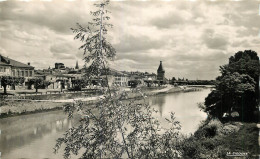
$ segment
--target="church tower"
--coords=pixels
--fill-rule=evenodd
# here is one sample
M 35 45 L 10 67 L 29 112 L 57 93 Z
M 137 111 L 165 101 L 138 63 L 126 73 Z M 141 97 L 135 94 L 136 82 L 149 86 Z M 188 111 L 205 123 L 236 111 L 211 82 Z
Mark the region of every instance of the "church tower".
M 162 65 L 162 61 L 160 61 L 160 64 L 157 70 L 157 80 L 162 81 L 164 81 L 165 77 L 165 70 L 164 70 Z
M 78 62 L 77 60 L 76 63 L 75 69 L 78 70 L 79 69 Z

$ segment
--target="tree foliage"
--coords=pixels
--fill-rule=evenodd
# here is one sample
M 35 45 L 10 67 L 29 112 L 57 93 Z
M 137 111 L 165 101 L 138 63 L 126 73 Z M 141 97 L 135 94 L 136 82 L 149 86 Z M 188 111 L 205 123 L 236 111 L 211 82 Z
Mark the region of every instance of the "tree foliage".
M 128 83 L 131 88 L 136 88 L 140 83 L 141 85 L 141 81 L 139 80 L 130 80 L 132 81 L 128 81 Z
M 33 79 L 29 79 L 28 82 L 29 86 L 34 85 L 34 87 L 36 91 L 37 93 L 38 91 L 38 89 L 43 88 L 45 88 L 51 84 L 49 81 L 44 80 L 41 78 L 31 78 Z
M 62 137 L 58 139 L 55 148 L 56 153 L 64 143 L 65 147 L 64 152 L 64 157 L 68 158 L 72 155 L 81 155 L 81 158 L 168 158 L 176 158 L 179 154 L 176 148 L 180 127 L 180 123 L 176 121 L 173 112 L 168 120 L 169 126 L 167 129 L 160 126 L 159 121 L 152 115 L 158 112 L 151 108 L 142 92 L 138 89 L 133 89 L 133 92 L 140 94 L 143 100 L 139 102 L 128 98 L 128 93 L 115 88 L 111 89 L 107 83 L 107 88 L 103 87 L 103 96 L 98 99 L 97 103 L 92 106 L 85 106 L 83 102 L 79 101 L 75 101 L 75 103 L 65 105 L 64 108 L 70 118 L 77 112 L 81 117 L 79 126 L 70 128 Z M 83 41 L 85 43 L 79 48 L 84 50 L 85 60 L 88 64 L 87 73 L 88 77 L 100 79 L 101 70 L 107 70 L 107 60 L 111 60 L 115 55 L 115 49 L 107 42 L 102 33 L 107 33 L 106 26 L 112 26 L 102 20 L 110 19 L 104 14 L 110 12 L 104 9 L 108 4 L 108 0 L 95 5 L 99 9 L 95 12 L 90 12 L 94 17 L 93 21 L 85 28 L 78 24 L 79 28 L 72 30 L 77 34 L 75 38 Z M 99 25 L 99 29 L 95 28 Z M 83 149 L 83 153 L 79 152 Z M 106 82 L 108 82 L 107 78 L 106 76 Z
M 258 102 L 259 72 L 260 68 L 259 63 L 259 59 L 255 51 L 247 50 L 243 52 L 241 51 L 237 52 L 234 56 L 231 56 L 229 60 L 229 64 L 220 67 L 221 74 L 222 75 L 216 78 L 215 89 L 206 97 L 205 102 L 205 111 L 214 117 L 221 119 L 223 118 L 224 113 L 227 113 L 230 117 L 232 112 L 239 112 L 239 120 L 253 120 L 253 114 L 257 109 Z
M 71 28 L 74 34 L 75 32 L 76 34 L 75 39 L 78 39 L 84 43 L 79 49 L 83 50 L 84 52 L 84 59 L 86 63 L 87 64 L 91 64 L 86 68 L 87 77 L 90 79 L 97 76 L 101 76 L 102 70 L 107 70 L 106 66 L 108 61 L 109 60 L 113 60 L 115 56 L 116 51 L 108 41 L 106 37 L 106 35 L 108 31 L 107 29 L 112 27 L 113 25 L 108 23 L 108 20 L 111 18 L 106 14 L 111 13 L 107 10 L 105 10 L 105 6 L 107 6 L 109 2 L 107 1 L 103 1 L 102 3 L 96 4 L 94 5 L 99 9 L 93 12 L 90 12 L 93 17 L 92 22 L 88 22 L 88 26 L 84 27 L 78 23 L 77 24 L 77 28 Z
M 70 158 L 71 154 L 78 155 L 80 149 L 84 147 L 84 152 L 81 157 L 84 158 L 141 158 L 173 158 L 178 156 L 176 149 L 180 126 L 179 122 L 175 120 L 174 114 L 171 114 L 171 118 L 167 120 L 170 126 L 170 129 L 163 129 L 156 118 L 152 116 L 153 112 L 152 108 L 147 103 L 142 104 L 132 100 L 125 102 L 121 101 L 127 98 L 126 94 L 122 93 L 114 99 L 107 96 L 97 102 L 99 103 L 90 108 L 89 107 L 84 109 L 82 104 L 76 104 L 73 106 L 69 105 L 64 109 L 72 116 L 73 111 L 81 110 L 84 118 L 81 121 L 80 126 L 69 129 L 66 133 L 63 138 L 58 138 L 56 146 L 57 151 L 63 143 L 66 145 L 65 149 L 64 158 Z M 93 112 L 101 112 L 98 115 Z
M 8 76 L 0 76 L 1 86 L 4 87 L 4 94 L 8 94 L 7 93 L 6 87 L 9 86 L 13 86 L 24 83 L 24 79 L 25 81 L 24 77 L 20 77 Z
M 75 79 L 70 82 L 72 82 L 72 86 L 74 90 L 81 90 L 81 88 L 83 88 L 87 86 L 88 84 L 89 86 L 89 81 L 88 81 L 84 79 Z

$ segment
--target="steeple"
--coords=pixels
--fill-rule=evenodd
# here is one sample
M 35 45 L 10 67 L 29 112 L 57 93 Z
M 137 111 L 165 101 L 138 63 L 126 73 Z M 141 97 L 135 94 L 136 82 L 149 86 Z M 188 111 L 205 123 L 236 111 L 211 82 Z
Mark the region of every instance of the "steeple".
M 162 65 L 162 61 L 160 61 L 160 64 L 157 70 L 157 72 L 165 72 L 165 70 L 164 70 Z
M 79 69 L 78 62 L 77 60 L 76 63 L 75 69 Z
M 164 70 L 162 65 L 162 61 L 160 61 L 160 64 L 157 70 L 157 80 L 158 80 L 163 83 L 164 79 L 165 79 L 164 74 L 165 74 L 165 70 Z

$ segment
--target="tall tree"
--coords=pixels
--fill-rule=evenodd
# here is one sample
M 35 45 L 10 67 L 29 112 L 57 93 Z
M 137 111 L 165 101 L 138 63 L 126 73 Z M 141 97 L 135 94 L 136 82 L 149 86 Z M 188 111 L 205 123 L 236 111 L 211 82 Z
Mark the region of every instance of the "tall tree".
M 232 73 L 237 72 L 241 74 L 246 74 L 253 78 L 256 83 L 255 88 L 255 98 L 253 99 L 256 105 L 259 101 L 258 99 L 259 93 L 259 80 L 260 70 L 259 57 L 258 57 L 256 52 L 251 50 L 245 50 L 244 52 L 242 51 L 237 52 L 235 55 L 230 57 L 229 59 L 229 63 L 228 65 L 224 65 L 221 69 L 222 76 L 224 76 L 228 73 Z
M 235 73 L 229 74 L 226 75 L 219 79 L 217 83 L 216 84 L 216 90 L 212 91 L 208 96 L 205 101 L 205 105 L 207 106 L 206 111 L 207 111 L 212 115 L 217 117 L 221 119 L 224 113 L 228 113 L 230 116 L 232 111 L 237 111 L 240 115 L 244 115 L 248 114 L 249 116 L 249 112 L 253 112 L 255 109 L 249 104 L 251 103 L 246 100 L 250 100 L 250 97 L 255 94 L 255 83 L 254 79 L 249 76 L 250 75 L 242 74 L 242 75 L 236 72 Z
M 249 121 L 254 120 L 254 111 L 257 111 L 258 100 L 259 88 L 259 74 L 260 70 L 259 59 L 256 52 L 249 50 L 245 50 L 244 52 L 240 51 L 233 56 L 229 57 L 229 64 L 220 67 L 221 76 L 217 77 L 215 85 L 217 90 L 212 91 L 205 100 L 205 104 L 206 108 L 205 111 L 214 116 L 222 119 L 224 113 L 228 113 L 231 117 L 231 113 L 235 111 L 239 112 L 240 120 Z
M 58 139 L 55 148 L 56 153 L 63 143 L 65 146 L 64 158 L 68 158 L 73 154 L 78 155 L 80 149 L 84 149 L 82 156 L 82 158 L 140 158 L 175 158 L 178 154 L 176 150 L 176 142 L 180 125 L 175 119 L 173 112 L 168 120 L 170 127 L 162 130 L 158 120 L 152 116 L 153 110 L 149 104 L 145 100 L 145 95 L 138 89 L 132 91 L 143 96 L 144 101 L 140 103 L 134 100 L 129 99 L 127 93 L 124 91 L 117 90 L 116 88 L 110 89 L 108 83 L 106 89 L 103 85 L 103 97 L 98 99 L 97 103 L 90 107 L 88 106 L 84 107 L 82 102 L 78 101 L 72 104 L 67 104 L 64 108 L 69 115 L 69 117 L 73 117 L 73 112 L 76 111 L 83 117 L 78 126 L 72 128 L 67 131 L 64 136 Z M 112 26 L 106 22 L 110 18 L 104 15 L 109 12 L 104 8 L 108 5 L 108 1 L 103 1 L 94 5 L 99 9 L 95 12 L 90 12 L 94 17 L 93 21 L 85 28 L 78 24 L 79 29 L 73 29 L 74 32 L 77 33 L 76 38 L 81 40 L 85 43 L 79 48 L 84 50 L 85 60 L 89 65 L 87 69 L 87 77 L 91 79 L 94 77 L 98 79 L 104 69 L 107 73 L 107 60 L 111 60 L 115 55 L 115 49 L 106 40 L 103 33 L 107 33 L 106 26 Z
M 74 33 L 76 33 L 75 39 L 78 39 L 85 43 L 78 49 L 82 49 L 84 52 L 84 59 L 86 63 L 86 64 L 90 64 L 86 69 L 87 76 L 90 80 L 94 77 L 100 77 L 104 69 L 106 72 L 106 76 L 107 74 L 107 68 L 108 60 L 113 60 L 114 56 L 115 58 L 116 51 L 108 41 L 106 37 L 108 31 L 107 29 L 112 27 L 114 26 L 107 21 L 111 18 L 106 14 L 110 12 L 104 8 L 109 4 L 109 1 L 103 1 L 102 3 L 96 4 L 94 5 L 99 9 L 93 12 L 90 12 L 93 17 L 92 22 L 88 22 L 88 26 L 84 27 L 77 23 L 77 29 L 71 28 Z

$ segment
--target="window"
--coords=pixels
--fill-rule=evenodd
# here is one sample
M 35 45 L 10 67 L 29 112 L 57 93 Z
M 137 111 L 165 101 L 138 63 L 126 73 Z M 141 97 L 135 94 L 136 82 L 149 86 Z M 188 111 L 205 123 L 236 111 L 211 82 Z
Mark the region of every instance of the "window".
M 29 75 L 31 78 L 32 76 L 32 70 L 30 70 Z
M 21 71 L 21 76 L 24 77 L 24 71 Z
M 25 73 L 25 77 L 28 77 L 28 71 L 26 69 Z
M 6 68 L 4 67 L 0 67 L 0 72 L 6 72 Z
M 15 70 L 12 71 L 12 76 L 15 76 Z
M 19 77 L 20 75 L 20 71 L 18 69 L 17 74 Z

